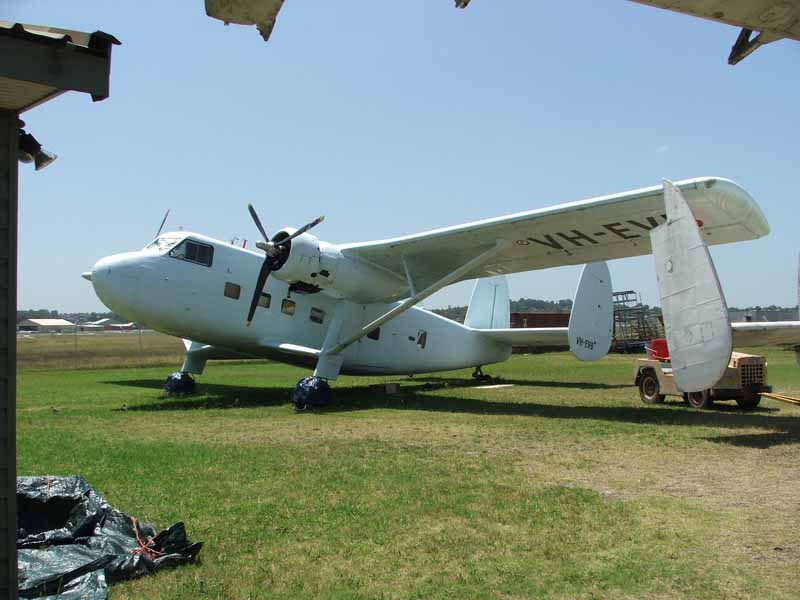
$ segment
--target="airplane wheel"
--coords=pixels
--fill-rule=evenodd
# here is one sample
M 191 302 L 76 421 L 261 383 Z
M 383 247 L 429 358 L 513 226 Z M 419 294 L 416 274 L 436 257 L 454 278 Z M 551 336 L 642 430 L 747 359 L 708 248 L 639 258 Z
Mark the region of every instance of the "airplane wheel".
M 297 383 L 292 393 L 291 401 L 295 406 L 295 410 L 302 411 L 311 408 L 330 404 L 332 397 L 332 391 L 326 380 L 319 377 L 310 376 L 302 379 Z
M 640 376 L 639 385 L 639 391 L 641 400 L 645 403 L 650 404 L 654 404 L 663 403 L 665 400 L 665 395 L 660 393 L 660 385 L 657 376 L 651 371 L 647 371 Z
M 163 388 L 165 392 L 172 394 L 192 394 L 195 390 L 195 381 L 189 373 L 183 372 L 176 372 L 169 375 L 166 380 Z
M 696 409 L 710 409 L 713 405 L 713 401 L 708 390 L 702 390 L 702 391 L 686 393 L 684 395 L 685 401 L 692 407 Z

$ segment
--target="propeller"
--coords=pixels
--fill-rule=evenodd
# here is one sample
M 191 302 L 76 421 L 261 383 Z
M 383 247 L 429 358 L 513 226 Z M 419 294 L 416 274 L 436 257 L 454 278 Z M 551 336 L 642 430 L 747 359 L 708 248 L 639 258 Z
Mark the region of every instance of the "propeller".
M 165 224 L 170 212 L 170 209 L 168 209 L 165 214 L 159 227 L 156 235 L 154 239 L 156 239 L 159 237 L 162 230 Z
M 300 228 L 288 236 L 278 241 L 270 240 L 252 204 L 248 204 L 248 210 L 264 241 L 257 242 L 256 246 L 265 252 L 265 258 L 260 270 L 247 316 L 246 326 L 250 326 L 254 317 L 255 311 L 269 275 L 273 270 L 277 270 L 284 261 L 287 245 L 294 239 L 322 222 L 325 217 L 321 216 Z

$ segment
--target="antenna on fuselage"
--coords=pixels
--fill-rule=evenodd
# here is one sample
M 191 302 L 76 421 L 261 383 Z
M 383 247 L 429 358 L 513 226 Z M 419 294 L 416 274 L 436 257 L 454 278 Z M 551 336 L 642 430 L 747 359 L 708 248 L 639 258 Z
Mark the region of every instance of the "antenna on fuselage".
M 158 229 L 158 230 L 154 239 L 158 238 L 160 235 L 168 217 L 170 213 L 170 209 L 167 209 L 167 210 Z

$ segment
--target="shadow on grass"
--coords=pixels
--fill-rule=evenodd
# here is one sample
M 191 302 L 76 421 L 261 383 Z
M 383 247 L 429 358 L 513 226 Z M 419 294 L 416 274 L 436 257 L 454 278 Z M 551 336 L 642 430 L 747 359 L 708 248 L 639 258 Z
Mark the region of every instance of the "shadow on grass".
M 477 384 L 469 380 L 437 378 L 416 378 L 403 383 L 402 393 L 387 395 L 365 386 L 343 386 L 334 388 L 335 403 L 316 412 L 333 414 L 375 409 L 442 412 L 484 415 L 525 416 L 554 419 L 580 419 L 667 426 L 694 426 L 727 429 L 755 429 L 770 430 L 751 434 L 711 436 L 704 439 L 713 442 L 753 448 L 765 448 L 777 445 L 800 443 L 800 418 L 776 415 L 780 410 L 764 407 L 751 411 L 744 411 L 735 405 L 717 404 L 715 410 L 697 411 L 687 408 L 681 401 L 672 401 L 661 405 L 639 406 L 582 406 L 539 404 L 533 401 L 519 402 L 498 401 L 466 396 L 455 397 L 430 393 L 435 389 L 473 389 Z M 198 393 L 192 396 L 163 397 L 160 401 L 126 407 L 132 411 L 165 411 L 234 408 L 251 408 L 289 404 L 291 387 L 251 387 L 222 384 L 198 384 Z M 591 390 L 633 386 L 622 386 L 588 383 L 526 381 L 520 384 L 535 387 L 568 387 Z M 148 388 L 160 391 L 164 382 L 156 379 L 105 381 L 105 384 Z M 512 383 L 513 380 L 503 380 L 498 383 Z
M 428 376 L 424 377 L 416 377 L 408 379 L 408 383 L 402 385 L 412 385 L 427 384 L 434 387 L 438 386 L 456 388 L 475 388 L 481 386 L 510 384 L 522 387 L 537 387 L 595 390 L 600 389 L 613 389 L 632 388 L 631 384 L 610 384 L 594 382 L 581 382 L 538 380 L 521 380 L 498 377 L 483 381 L 479 381 L 472 379 Z
M 127 406 L 125 410 L 134 411 L 165 411 L 234 408 L 251 408 L 269 406 L 277 406 L 288 404 L 290 400 L 290 389 L 286 388 L 252 387 L 217 384 L 203 384 L 197 383 L 195 394 L 187 395 L 172 395 L 164 394 L 159 401 Z M 162 393 L 164 382 L 160 379 L 135 379 L 133 380 L 102 381 L 103 384 L 125 386 L 151 389 Z

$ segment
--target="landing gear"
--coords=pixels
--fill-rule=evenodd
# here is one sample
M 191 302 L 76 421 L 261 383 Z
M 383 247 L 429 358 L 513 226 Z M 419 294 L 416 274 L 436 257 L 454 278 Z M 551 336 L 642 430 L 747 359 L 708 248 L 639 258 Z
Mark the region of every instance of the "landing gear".
M 192 394 L 195 390 L 195 382 L 191 375 L 187 372 L 178 371 L 169 375 L 166 380 L 163 388 L 165 392 L 173 394 Z
M 481 366 L 476 366 L 471 376 L 476 380 L 482 382 L 489 381 L 492 379 L 490 375 L 483 373 Z
M 332 391 L 326 380 L 319 377 L 309 376 L 300 380 L 296 385 L 292 393 L 291 401 L 295 406 L 295 410 L 302 411 L 311 408 L 328 405 L 332 399 Z

